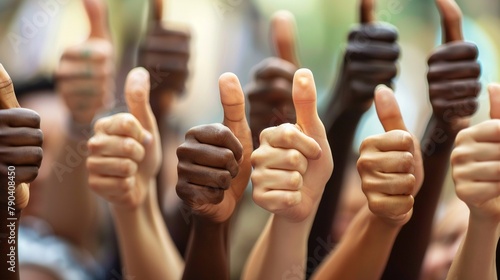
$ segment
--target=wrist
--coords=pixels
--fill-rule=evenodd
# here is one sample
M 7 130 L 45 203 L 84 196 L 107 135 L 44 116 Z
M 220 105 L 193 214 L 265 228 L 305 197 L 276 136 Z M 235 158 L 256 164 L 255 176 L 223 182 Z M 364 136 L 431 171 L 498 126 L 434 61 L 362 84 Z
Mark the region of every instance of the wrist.
M 80 123 L 74 120 L 74 118 L 70 116 L 67 121 L 67 134 L 69 138 L 75 141 L 84 141 L 88 140 L 91 136 L 93 131 L 92 126 L 92 124 L 88 123 Z
M 500 222 L 493 216 L 482 215 L 471 210 L 470 212 L 469 221 L 469 229 L 476 230 L 487 233 L 493 233 L 496 238 L 500 238 Z

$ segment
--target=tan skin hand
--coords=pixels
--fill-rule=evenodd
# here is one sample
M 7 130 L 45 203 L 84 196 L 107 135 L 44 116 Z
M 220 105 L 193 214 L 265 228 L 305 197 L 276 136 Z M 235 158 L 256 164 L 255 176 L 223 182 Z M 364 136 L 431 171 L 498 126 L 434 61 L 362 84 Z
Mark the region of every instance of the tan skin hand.
M 107 21 L 107 10 L 103 0 L 84 0 L 85 8 L 89 19 L 90 27 L 90 33 L 88 39 L 78 45 L 67 48 L 62 55 L 55 73 L 56 85 L 56 89 L 66 104 L 75 122 L 81 124 L 90 124 L 92 120 L 97 113 L 110 107 L 113 97 L 115 68 L 113 54 L 113 49 L 110 38 Z

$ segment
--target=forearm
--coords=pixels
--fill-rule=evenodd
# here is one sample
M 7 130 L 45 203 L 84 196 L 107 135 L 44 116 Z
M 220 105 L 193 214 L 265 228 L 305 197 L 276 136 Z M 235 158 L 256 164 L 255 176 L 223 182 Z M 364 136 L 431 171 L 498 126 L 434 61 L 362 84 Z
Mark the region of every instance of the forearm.
M 204 218 L 193 216 L 193 226 L 185 260 L 186 262 L 184 273 L 182 279 L 188 280 L 191 279 L 195 280 L 207 278 L 212 279 L 229 279 L 229 270 L 228 235 L 229 222 L 221 223 L 213 223 L 202 219 Z
M 362 112 L 345 113 L 337 118 L 327 134 L 329 143 L 331 143 L 332 153 L 334 155 L 336 168 L 326 185 L 311 231 L 308 242 L 308 258 L 312 258 L 318 265 L 326 257 L 332 248 L 325 248 L 320 254 L 316 248 L 320 245 L 318 241 L 320 240 L 330 245 L 332 229 L 337 208 L 344 181 L 346 170 L 353 155 L 352 150 L 352 145 L 357 125 L 362 115 Z M 315 267 L 308 267 L 307 271 L 309 276 L 317 268 Z
M 312 218 L 299 223 L 291 223 L 275 215 L 272 215 L 259 239 L 254 247 L 245 267 L 242 278 L 246 280 L 259 279 L 282 279 L 288 275 L 298 277 L 293 279 L 301 279 L 305 278 L 305 271 L 307 252 L 307 240 L 311 226 Z
M 150 187 L 151 192 L 144 205 L 138 209 L 134 210 L 128 210 L 112 208 L 116 230 L 117 230 L 122 261 L 124 262 L 127 275 L 133 276 L 139 279 L 180 279 L 183 269 L 183 262 L 165 227 L 157 201 L 155 187 Z
M 496 262 L 496 248 L 498 240 L 500 236 L 500 226 L 496 223 L 489 223 L 475 219 L 471 216 L 469 219 L 469 223 L 467 233 L 455 258 L 450 269 L 447 279 L 453 280 L 458 279 L 482 279 L 486 280 L 491 279 L 497 279 Z
M 401 227 L 388 224 L 372 214 L 366 205 L 356 216 L 336 248 L 321 265 L 311 279 L 319 280 L 328 279 L 379 279 L 387 262 L 394 241 Z
M 432 233 L 433 221 L 443 186 L 449 167 L 449 161 L 454 142 L 457 133 L 450 130 L 449 125 L 438 122 L 433 116 L 429 121 L 427 128 L 422 141 L 422 152 L 424 168 L 424 174 L 432 174 L 432 176 L 425 176 L 421 189 L 415 199 L 413 215 L 409 222 L 404 226 L 397 237 L 386 268 L 384 272 L 383 279 L 415 279 L 419 279 L 422 264 Z

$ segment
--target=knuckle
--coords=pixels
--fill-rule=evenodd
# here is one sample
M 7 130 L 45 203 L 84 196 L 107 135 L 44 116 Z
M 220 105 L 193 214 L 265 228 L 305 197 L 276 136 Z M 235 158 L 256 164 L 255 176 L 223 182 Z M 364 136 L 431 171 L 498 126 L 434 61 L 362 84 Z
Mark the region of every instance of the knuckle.
M 135 173 L 137 169 L 137 165 L 132 161 L 129 159 L 126 159 L 119 161 L 119 165 L 118 167 L 120 174 L 122 174 L 126 176 L 130 176 L 134 174 Z
M 302 182 L 302 175 L 298 172 L 296 171 L 292 171 L 288 179 L 288 185 L 292 190 L 296 190 L 300 189 Z
M 408 132 L 404 131 L 401 131 L 399 132 L 400 136 L 400 143 L 402 148 L 407 150 L 411 150 L 413 147 L 413 139 L 412 135 Z
M 409 152 L 402 152 L 401 155 L 400 162 L 399 160 L 399 165 L 401 169 L 400 171 L 403 172 L 407 173 L 411 173 L 413 172 L 415 168 L 414 167 L 415 163 L 413 154 L 412 154 Z
M 216 181 L 217 185 L 221 188 L 226 189 L 230 186 L 232 178 L 231 174 L 227 171 L 221 171 L 223 172 L 218 172 L 218 174 L 216 176 Z

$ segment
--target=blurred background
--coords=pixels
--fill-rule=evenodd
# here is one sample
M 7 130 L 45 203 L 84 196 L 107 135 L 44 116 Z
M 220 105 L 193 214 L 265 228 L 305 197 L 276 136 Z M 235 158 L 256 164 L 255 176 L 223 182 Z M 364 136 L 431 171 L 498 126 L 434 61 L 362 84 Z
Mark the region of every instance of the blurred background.
M 244 86 L 250 81 L 252 68 L 263 59 L 274 55 L 269 34 L 269 19 L 274 12 L 284 9 L 291 11 L 296 16 L 299 57 L 303 67 L 310 68 L 314 74 L 320 100 L 320 110 L 327 110 L 323 105 L 330 99 L 349 30 L 354 25 L 358 23 L 358 1 L 307 0 L 167 0 L 164 5 L 164 20 L 187 26 L 192 32 L 190 67 L 190 75 L 185 95 L 176 103 L 168 117 L 168 123 L 178 128 L 181 136 L 192 126 L 222 121 L 222 113 L 217 85 L 218 77 L 225 72 L 235 72 Z M 88 20 L 80 0 L 0 0 L 0 60 L 12 77 L 18 94 L 22 95 L 34 88 L 53 89 L 53 75 L 63 51 L 69 46 L 74 45 L 87 39 L 89 27 Z M 430 113 L 426 77 L 428 56 L 441 41 L 440 20 L 433 0 L 378 0 L 377 5 L 377 19 L 395 25 L 399 31 L 402 55 L 399 61 L 399 75 L 395 82 L 396 93 L 408 128 L 418 135 L 422 135 Z M 488 100 L 484 90 L 489 82 L 500 81 L 498 67 L 500 56 L 500 2 L 488 0 L 465 1 L 457 0 L 464 14 L 463 28 L 466 40 L 475 42 L 479 48 L 483 88 L 480 98 L 480 108 L 473 120 L 474 124 L 488 118 Z M 126 46 L 137 42 L 145 35 L 148 0 L 107 0 L 111 27 L 118 68 Z M 356 152 L 361 141 L 369 135 L 383 132 L 372 108 L 364 117 L 359 127 L 353 148 Z M 451 181 L 449 180 L 445 196 L 451 193 Z M 235 260 L 234 266 L 241 266 L 243 261 Z

